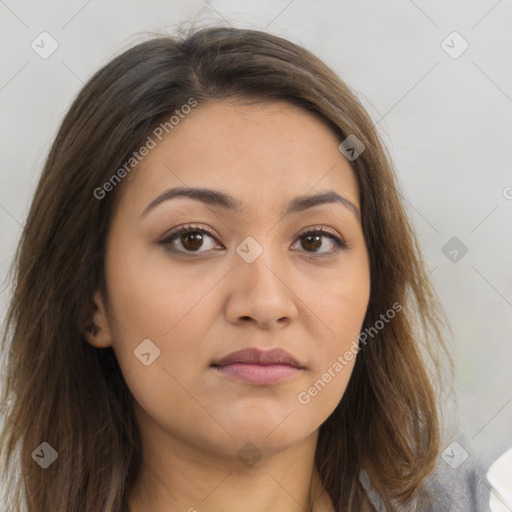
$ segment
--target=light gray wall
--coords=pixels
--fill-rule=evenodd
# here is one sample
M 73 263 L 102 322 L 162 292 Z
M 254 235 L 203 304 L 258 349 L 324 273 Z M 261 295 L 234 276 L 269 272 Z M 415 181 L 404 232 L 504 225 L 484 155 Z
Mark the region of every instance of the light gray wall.
M 269 30 L 306 46 L 329 64 L 354 88 L 376 121 L 393 156 L 413 223 L 417 229 L 427 262 L 453 328 L 457 366 L 457 385 L 466 435 L 486 466 L 512 445 L 512 143 L 512 1 L 395 0 L 391 1 L 216 1 L 23 1 L 5 0 L 0 3 L 0 44 L 1 60 L 0 91 L 0 158 L 0 276 L 5 275 L 47 151 L 62 117 L 82 85 L 94 71 L 124 49 L 145 38 L 148 31 L 173 32 L 184 20 L 225 20 L 237 26 Z M 469 250 L 458 262 L 451 262 L 441 249 L 454 236 Z M 45 60 L 30 47 L 33 40 L 41 51 L 50 49 L 50 40 L 37 37 L 45 30 L 58 42 L 58 49 Z M 2 284 L 0 309 L 3 315 L 9 294 Z M 457 36 L 446 37 L 456 30 L 470 46 L 458 58 L 454 58 L 466 43 Z

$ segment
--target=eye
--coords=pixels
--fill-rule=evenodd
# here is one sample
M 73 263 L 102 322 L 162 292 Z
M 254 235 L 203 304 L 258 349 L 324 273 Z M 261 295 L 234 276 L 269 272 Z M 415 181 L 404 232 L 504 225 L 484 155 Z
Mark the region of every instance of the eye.
M 208 230 L 191 225 L 184 225 L 171 232 L 165 239 L 160 242 L 161 245 L 164 245 L 167 250 L 174 253 L 204 253 L 211 249 L 215 245 L 211 242 L 207 243 L 209 239 L 216 240 L 215 236 Z M 206 250 L 200 251 L 201 248 L 206 248 Z
M 300 234 L 298 242 L 300 242 L 302 246 L 307 252 L 324 256 L 325 255 L 331 255 L 337 252 L 341 249 L 344 249 L 348 247 L 344 240 L 340 237 L 322 227 L 316 227 L 315 225 L 314 229 L 306 231 Z
M 182 254 L 205 253 L 215 249 L 215 243 L 216 239 L 215 235 L 208 230 L 204 228 L 192 225 L 186 225 L 176 228 L 167 235 L 165 239 L 160 242 L 169 252 Z M 314 228 L 303 232 L 299 236 L 297 241 L 292 248 L 299 242 L 304 251 L 321 257 L 331 255 L 342 249 L 348 248 L 348 246 L 341 237 L 327 230 L 323 227 L 315 227 Z

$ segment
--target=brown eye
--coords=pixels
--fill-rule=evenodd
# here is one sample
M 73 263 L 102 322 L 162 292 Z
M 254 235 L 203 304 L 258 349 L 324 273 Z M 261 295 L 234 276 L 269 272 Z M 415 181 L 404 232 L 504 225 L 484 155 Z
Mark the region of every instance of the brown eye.
M 178 228 L 173 231 L 163 240 L 159 244 L 163 245 L 168 252 L 186 254 L 194 253 L 201 254 L 206 253 L 215 248 L 216 242 L 217 241 L 214 235 L 205 229 L 187 225 Z
M 215 249 L 216 237 L 206 229 L 188 225 L 179 227 L 162 241 L 160 244 L 164 246 L 167 251 L 174 253 L 180 253 L 184 255 L 195 253 L 199 254 L 208 253 Z M 302 251 L 313 255 L 317 257 L 330 256 L 334 254 L 340 249 L 348 248 L 344 240 L 329 231 L 320 228 L 305 232 L 298 237 Z
M 316 252 L 318 248 L 320 248 L 322 244 L 322 236 L 316 235 L 307 235 L 302 237 L 302 245 L 306 250 Z
M 203 243 L 203 236 L 201 232 L 188 232 L 190 233 L 180 235 L 180 240 L 183 247 L 188 250 L 195 251 L 199 249 Z
M 348 248 L 348 247 L 344 240 L 329 231 L 322 228 L 319 228 L 307 231 L 301 234 L 299 237 L 301 248 L 307 252 L 320 257 L 333 255 L 339 250 Z

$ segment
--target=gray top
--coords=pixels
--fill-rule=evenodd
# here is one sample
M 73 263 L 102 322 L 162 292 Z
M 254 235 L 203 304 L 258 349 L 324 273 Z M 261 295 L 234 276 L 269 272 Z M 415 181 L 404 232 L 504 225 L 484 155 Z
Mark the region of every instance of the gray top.
M 487 480 L 486 475 L 479 462 L 470 457 L 456 469 L 449 466 L 444 460 L 440 458 L 434 472 L 427 480 L 427 487 L 433 496 L 429 504 L 418 500 L 408 508 L 398 507 L 398 510 L 405 512 L 490 512 L 489 502 L 490 498 L 490 485 Z M 377 512 L 386 512 L 386 508 L 377 494 L 372 488 L 368 476 L 364 472 L 360 476 L 360 480 L 365 489 L 372 504 Z

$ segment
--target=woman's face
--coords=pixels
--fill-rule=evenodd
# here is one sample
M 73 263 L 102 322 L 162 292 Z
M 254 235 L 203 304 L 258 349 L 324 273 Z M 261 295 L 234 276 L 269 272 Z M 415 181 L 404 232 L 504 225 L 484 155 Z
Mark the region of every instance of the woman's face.
M 338 149 L 339 140 L 321 121 L 295 106 L 282 102 L 253 106 L 224 100 L 198 106 L 165 136 L 133 170 L 114 213 L 107 242 L 105 262 L 108 302 L 97 293 L 99 335 L 89 340 L 96 346 L 112 345 L 133 398 L 141 432 L 158 431 L 175 440 L 225 455 L 234 455 L 249 441 L 263 454 L 298 443 L 317 430 L 335 408 L 345 391 L 355 360 L 343 356 L 354 349 L 368 305 L 370 286 L 369 263 L 359 215 L 358 185 L 352 169 Z M 190 197 L 181 194 L 161 196 L 177 188 L 190 190 L 205 189 L 213 191 Z M 271 349 L 282 349 L 295 359 L 294 366 L 279 353 L 267 355 Z M 221 361 L 234 352 L 251 348 L 260 351 L 236 356 Z M 304 198 L 326 193 L 330 196 L 318 201 Z M 188 234 L 173 234 L 183 226 Z

